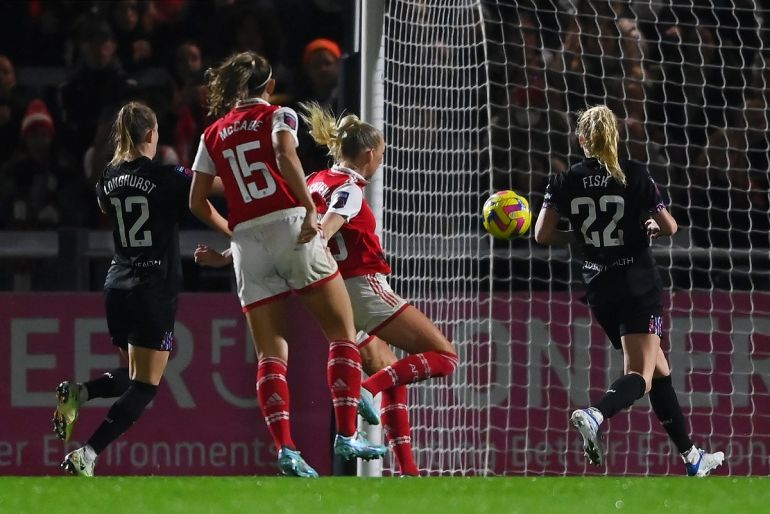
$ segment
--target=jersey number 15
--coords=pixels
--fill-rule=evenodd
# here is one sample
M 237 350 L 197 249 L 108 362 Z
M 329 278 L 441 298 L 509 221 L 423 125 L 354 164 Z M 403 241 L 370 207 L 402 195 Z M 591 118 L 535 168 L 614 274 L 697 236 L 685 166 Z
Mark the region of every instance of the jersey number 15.
M 224 150 L 222 154 L 228 161 L 239 188 L 244 203 L 250 203 L 252 200 L 259 199 L 272 195 L 276 190 L 276 182 L 264 162 L 248 162 L 246 158 L 246 152 L 259 149 L 261 145 L 259 141 L 253 141 L 236 146 L 235 152 L 231 149 Z M 253 180 L 247 183 L 246 179 L 250 178 L 254 172 L 260 172 L 264 178 L 265 183 L 265 187 L 259 188 Z

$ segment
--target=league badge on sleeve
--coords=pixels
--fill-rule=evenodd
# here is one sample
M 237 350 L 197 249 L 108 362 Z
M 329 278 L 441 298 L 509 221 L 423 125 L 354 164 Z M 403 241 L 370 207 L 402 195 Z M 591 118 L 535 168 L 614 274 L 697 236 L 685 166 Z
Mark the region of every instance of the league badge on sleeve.
M 346 191 L 339 191 L 335 196 L 335 201 L 331 208 L 338 209 L 344 208 L 347 202 L 350 194 Z
M 283 115 L 283 121 L 287 126 L 293 130 L 297 130 L 298 123 L 297 120 L 296 116 L 293 114 L 288 112 L 284 112 Z

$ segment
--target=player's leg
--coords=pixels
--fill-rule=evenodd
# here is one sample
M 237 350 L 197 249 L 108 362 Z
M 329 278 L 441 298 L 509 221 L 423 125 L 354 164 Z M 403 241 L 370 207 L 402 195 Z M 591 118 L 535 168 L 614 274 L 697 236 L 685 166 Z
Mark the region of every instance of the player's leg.
M 600 440 L 600 425 L 618 412 L 630 406 L 645 393 L 651 380 L 660 344 L 659 333 L 644 333 L 651 327 L 648 316 L 626 311 L 614 303 L 593 303 L 588 295 L 593 315 L 606 333 L 614 348 L 624 350 L 624 358 L 625 374 L 613 382 L 603 396 L 589 407 L 573 411 L 570 421 L 582 436 L 585 453 L 591 463 L 599 465 L 603 462 L 604 450 Z
M 407 306 L 376 331 L 377 335 L 389 343 L 411 354 L 378 372 L 364 381 L 363 387 L 375 395 L 387 389 L 418 382 L 434 377 L 442 377 L 449 376 L 457 366 L 457 355 L 453 346 L 431 321 L 420 311 L 411 305 Z
M 123 394 L 130 384 L 129 367 L 120 367 L 107 372 L 96 378 L 82 383 L 71 380 L 62 381 L 56 388 L 56 398 L 57 404 L 53 419 L 53 431 L 58 438 L 65 441 L 69 440 L 79 413 L 79 408 L 88 401 L 95 398 L 115 398 Z M 124 349 L 118 348 L 124 361 L 128 361 L 127 353 Z
M 687 474 L 691 476 L 706 476 L 714 469 L 722 464 L 724 457 L 724 452 L 709 453 L 696 447 L 690 438 L 685 419 L 672 384 L 671 371 L 664 353 L 661 348 L 657 357 L 655 370 L 649 395 L 651 405 L 656 416 L 674 444 L 685 462 Z
M 66 441 L 70 439 L 81 405 L 92 398 L 113 398 L 121 396 L 129 386 L 129 369 L 125 366 L 106 373 L 99 378 L 83 383 L 79 383 L 71 380 L 61 382 L 56 389 L 56 396 L 57 404 L 53 419 L 53 430 L 58 438 Z M 105 294 L 105 304 L 107 315 L 107 322 L 113 345 L 118 349 L 124 362 L 128 362 L 128 335 L 131 329 L 131 323 L 128 304 L 128 291 L 112 289 L 106 289 Z
M 279 456 L 278 465 L 282 473 L 289 476 L 310 477 L 318 477 L 317 472 L 300 456 L 292 439 L 290 427 L 290 397 L 287 379 L 288 345 L 282 333 L 281 325 L 284 313 L 284 302 L 280 298 L 257 306 L 248 311 L 246 315 L 258 359 L 256 386 L 259 405 Z
M 327 380 L 333 401 L 336 421 L 337 436 L 335 440 L 335 452 L 347 458 L 358 457 L 366 459 L 380 458 L 386 451 L 384 446 L 372 444 L 356 431 L 358 407 L 361 393 L 362 370 L 360 353 L 355 342 L 355 331 L 350 300 L 341 277 L 337 274 L 303 290 L 302 295 L 303 300 L 319 322 L 330 343 L 327 365 Z M 371 403 L 371 398 L 366 399 Z
M 70 473 L 79 475 L 92 476 L 96 457 L 103 452 L 105 448 L 124 433 L 137 421 L 156 394 L 174 344 L 174 325 L 177 301 L 176 296 L 162 289 L 142 289 L 133 291 L 119 302 L 107 302 L 107 313 L 108 319 L 116 317 L 116 309 L 121 309 L 130 321 L 131 330 L 128 335 L 128 354 L 130 381 L 129 386 L 110 408 L 104 421 L 88 440 L 85 446 L 67 455 L 62 465 Z M 114 340 L 116 334 L 111 334 Z
M 383 390 L 381 400 L 381 413 L 383 430 L 396 458 L 402 476 L 419 476 L 419 471 L 414 461 L 411 443 L 411 429 L 408 415 L 407 402 L 407 387 L 402 385 Z M 367 374 L 372 375 L 397 361 L 396 357 L 388 345 L 382 340 L 376 337 L 372 337 L 359 345 L 364 370 Z

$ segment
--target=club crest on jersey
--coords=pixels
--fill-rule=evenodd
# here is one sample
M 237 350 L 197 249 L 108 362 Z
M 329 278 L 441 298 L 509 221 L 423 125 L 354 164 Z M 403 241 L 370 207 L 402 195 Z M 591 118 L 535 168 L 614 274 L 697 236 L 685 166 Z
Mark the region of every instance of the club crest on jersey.
M 349 193 L 345 191 L 340 191 L 342 192 L 337 193 L 334 204 L 333 203 L 332 208 L 339 209 L 343 208 L 346 204 L 349 196 Z

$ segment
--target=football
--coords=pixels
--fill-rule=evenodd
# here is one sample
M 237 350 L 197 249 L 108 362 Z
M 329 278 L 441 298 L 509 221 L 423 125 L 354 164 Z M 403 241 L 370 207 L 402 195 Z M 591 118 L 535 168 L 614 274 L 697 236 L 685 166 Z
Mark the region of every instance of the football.
M 508 240 L 526 234 L 531 224 L 531 213 L 528 201 L 522 196 L 511 190 L 495 192 L 487 199 L 483 207 L 483 226 L 495 238 Z

